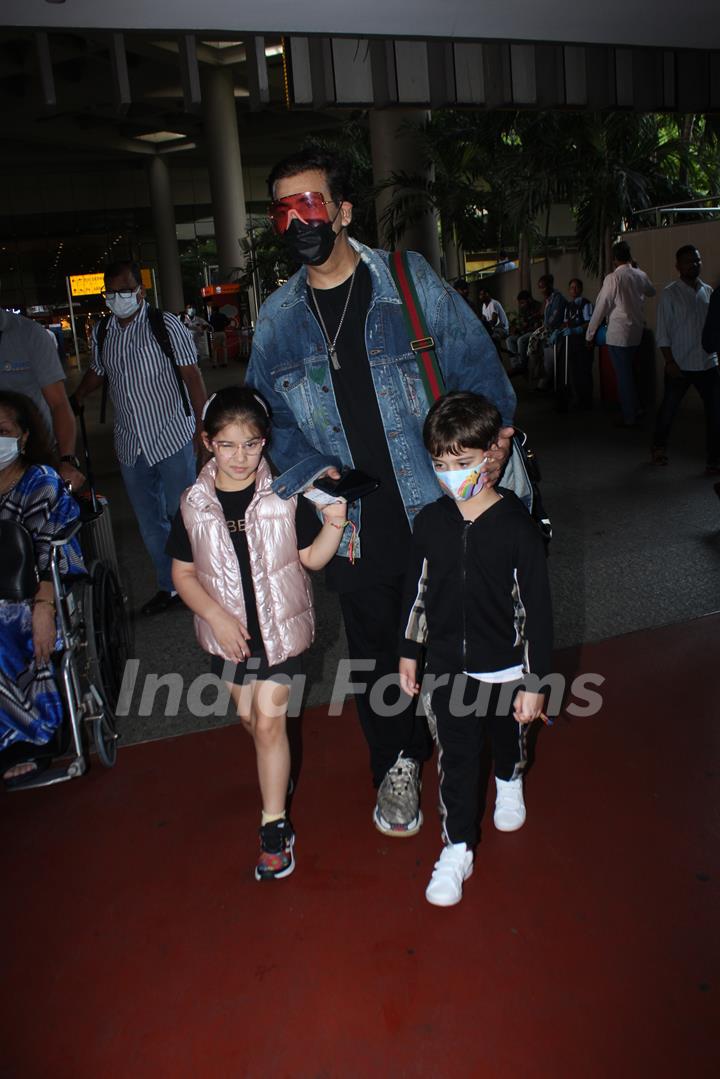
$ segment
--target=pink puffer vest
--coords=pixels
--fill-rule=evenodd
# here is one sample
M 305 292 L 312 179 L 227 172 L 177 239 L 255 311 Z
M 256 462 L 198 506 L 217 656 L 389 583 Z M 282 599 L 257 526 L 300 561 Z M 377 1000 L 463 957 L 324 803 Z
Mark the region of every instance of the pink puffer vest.
M 275 665 L 306 650 L 314 640 L 315 625 L 311 582 L 298 558 L 295 522 L 296 497 L 283 501 L 271 491 L 271 473 L 265 460 L 261 459 L 256 478 L 256 490 L 246 513 L 245 522 L 260 629 L 269 664 Z M 215 492 L 216 463 L 213 459 L 203 467 L 194 485 L 183 493 L 180 505 L 182 518 L 190 540 L 197 578 L 209 595 L 244 624 L 246 617 L 240 570 L 222 508 Z M 210 653 L 226 658 L 208 623 L 195 615 L 195 630 L 200 645 Z

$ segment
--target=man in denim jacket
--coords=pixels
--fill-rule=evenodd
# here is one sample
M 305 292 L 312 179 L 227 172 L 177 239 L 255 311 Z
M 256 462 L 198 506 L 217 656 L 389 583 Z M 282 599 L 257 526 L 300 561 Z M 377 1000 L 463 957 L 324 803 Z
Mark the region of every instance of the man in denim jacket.
M 272 220 L 304 266 L 262 304 L 246 379 L 264 395 L 272 409 L 271 457 L 282 473 L 273 489 L 284 498 L 305 490 L 319 477 L 345 466 L 359 468 L 380 480 L 380 489 L 348 507 L 349 523 L 338 554 L 327 569 L 328 583 L 339 595 L 356 681 L 365 681 L 365 690 L 355 697 L 378 793 L 373 819 L 380 832 L 400 836 L 416 834 L 423 820 L 419 805 L 420 766 L 432 751 L 426 723 L 409 701 L 404 708 L 396 693 L 387 693 L 386 708 L 373 688 L 384 677 L 397 675 L 402 585 L 413 517 L 442 494 L 422 440 L 422 425 L 429 406 L 405 324 L 402 302 L 390 272 L 388 253 L 370 249 L 347 236 L 352 216 L 349 171 L 334 155 L 305 150 L 277 164 L 269 178 Z M 508 457 L 516 399 L 490 338 L 469 307 L 417 253 L 409 253 L 410 269 L 447 389 L 465 389 L 486 395 L 499 409 L 506 425 L 487 465 L 487 482 L 495 483 Z

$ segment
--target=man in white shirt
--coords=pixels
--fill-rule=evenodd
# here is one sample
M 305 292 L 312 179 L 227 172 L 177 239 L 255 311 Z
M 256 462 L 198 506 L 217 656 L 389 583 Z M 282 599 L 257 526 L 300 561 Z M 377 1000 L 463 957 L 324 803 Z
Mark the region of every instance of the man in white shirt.
M 693 245 L 685 245 L 676 252 L 676 266 L 680 277 L 664 289 L 659 302 L 657 317 L 657 341 L 665 360 L 664 396 L 658 410 L 651 453 L 654 464 L 668 465 L 666 450 L 670 430 L 679 406 L 688 389 L 694 385 L 703 402 L 706 421 L 706 474 L 720 476 L 720 378 L 717 352 L 705 352 L 701 344 L 712 288 L 700 279 L 702 264 L 700 253 Z
M 603 321 L 607 318 L 607 344 L 617 379 L 622 418 L 620 426 L 633 428 L 636 424 L 639 410 L 633 365 L 634 359 L 641 341 L 644 327 L 644 299 L 655 295 L 655 288 L 647 275 L 633 264 L 629 244 L 620 240 L 612 249 L 614 270 L 605 277 L 586 335 L 587 346 L 593 348 L 595 335 Z
M 501 304 L 493 298 L 487 288 L 481 287 L 479 291 L 479 298 L 482 305 L 481 313 L 483 318 L 490 328 L 489 332 L 497 346 L 509 335 L 509 322 L 506 314 Z

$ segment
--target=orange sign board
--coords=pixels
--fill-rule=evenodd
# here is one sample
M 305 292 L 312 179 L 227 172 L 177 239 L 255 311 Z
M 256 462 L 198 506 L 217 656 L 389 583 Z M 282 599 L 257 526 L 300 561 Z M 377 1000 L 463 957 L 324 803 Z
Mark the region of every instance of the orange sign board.
M 70 285 L 72 296 L 93 295 L 99 295 L 104 287 L 104 281 L 103 272 L 88 274 L 70 275 Z M 143 268 L 141 271 L 142 285 L 147 289 L 152 289 L 152 277 L 149 269 Z
M 240 292 L 240 285 L 236 283 L 212 285 L 203 287 L 201 291 L 204 298 L 205 297 L 236 295 Z

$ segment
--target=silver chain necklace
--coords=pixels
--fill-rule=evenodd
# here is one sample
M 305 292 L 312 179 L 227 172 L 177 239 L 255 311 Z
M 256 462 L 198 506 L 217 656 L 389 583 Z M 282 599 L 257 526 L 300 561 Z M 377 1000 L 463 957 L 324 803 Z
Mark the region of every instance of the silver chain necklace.
M 347 295 L 335 336 L 331 339 L 319 307 L 313 286 L 308 283 L 316 311 L 327 343 L 329 358 L 334 369 L 339 370 L 340 364 L 337 358 L 336 344 L 338 340 L 348 308 L 356 274 L 359 263 L 359 258 L 353 270 L 351 277 Z

